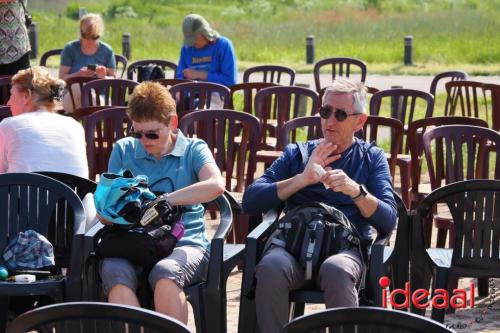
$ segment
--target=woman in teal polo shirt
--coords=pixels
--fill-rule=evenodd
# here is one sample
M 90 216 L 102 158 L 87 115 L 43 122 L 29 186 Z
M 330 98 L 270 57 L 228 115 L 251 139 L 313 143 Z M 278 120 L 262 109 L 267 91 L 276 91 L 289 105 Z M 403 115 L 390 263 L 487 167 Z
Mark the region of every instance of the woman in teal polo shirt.
M 224 193 L 224 185 L 221 174 L 206 143 L 202 140 L 186 138 L 177 127 L 178 123 L 175 102 L 167 90 L 161 84 L 150 82 L 143 82 L 136 87 L 129 101 L 127 112 L 133 124 L 133 130 L 130 137 L 119 140 L 115 145 L 110 158 L 108 171 L 116 173 L 123 169 L 130 169 L 134 175 L 144 174 L 148 176 L 153 191 L 167 192 L 169 203 L 176 206 L 183 206 L 182 222 L 185 228 L 185 233 L 171 255 L 158 262 L 149 273 L 149 283 L 154 292 L 155 310 L 187 323 L 188 311 L 186 298 L 183 292 L 183 287 L 199 281 L 205 276 L 208 264 L 208 239 L 205 232 L 204 209 L 200 203 L 211 201 Z M 109 302 L 140 306 L 135 293 L 137 285 L 137 276 L 141 268 L 133 266 L 129 261 L 119 258 L 105 258 L 101 264 L 101 275 L 105 292 L 108 297 Z

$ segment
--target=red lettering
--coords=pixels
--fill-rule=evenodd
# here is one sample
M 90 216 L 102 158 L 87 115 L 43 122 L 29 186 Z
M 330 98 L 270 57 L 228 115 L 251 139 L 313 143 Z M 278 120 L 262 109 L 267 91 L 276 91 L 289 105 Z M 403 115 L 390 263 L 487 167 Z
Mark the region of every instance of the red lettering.
M 475 286 L 473 281 L 471 281 L 470 284 L 470 290 L 469 288 L 470 296 L 470 308 L 474 308 L 475 306 L 475 295 L 474 297 L 475 293 L 475 289 L 474 291 Z
M 432 298 L 432 307 L 438 309 L 447 309 L 449 306 L 449 295 L 447 290 L 443 289 L 436 289 Z
M 391 292 L 390 297 L 390 301 L 393 308 L 398 309 L 407 309 L 409 308 L 409 304 L 410 296 L 409 298 L 410 290 L 410 286 L 409 282 L 405 282 L 405 289 L 395 289 Z M 399 304 L 397 303 L 395 298 L 397 294 L 401 294 L 405 297 L 403 303 Z
M 423 300 L 427 300 L 429 294 L 428 290 L 424 289 L 418 289 L 413 292 L 412 297 L 412 304 L 418 309 L 424 309 L 428 307 L 429 305 L 429 301 L 423 302 L 425 303 L 419 303 Z
M 464 308 L 466 308 L 466 294 L 465 290 L 461 289 L 454 289 L 453 291 L 454 295 L 450 298 L 450 306 L 455 309 Z

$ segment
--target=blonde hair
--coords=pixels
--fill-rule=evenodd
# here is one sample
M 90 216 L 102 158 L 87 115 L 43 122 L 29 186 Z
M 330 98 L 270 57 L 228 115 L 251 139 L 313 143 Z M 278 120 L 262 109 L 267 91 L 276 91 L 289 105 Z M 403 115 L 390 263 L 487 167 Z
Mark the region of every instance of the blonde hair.
M 147 81 L 141 83 L 135 87 L 133 92 L 129 99 L 128 103 L 127 114 L 130 119 L 137 122 L 142 122 L 155 120 L 168 125 L 173 114 L 176 115 L 176 103 L 167 89 L 162 84 L 155 82 Z
M 98 36 L 102 36 L 104 32 L 104 25 L 102 17 L 98 14 L 90 13 L 89 14 L 85 14 L 80 20 L 80 32 L 83 33 L 87 35 Z
M 326 99 L 329 94 L 351 94 L 354 100 L 353 104 L 354 112 L 356 114 L 365 112 L 366 102 L 366 86 L 361 82 L 355 82 L 345 78 L 339 78 L 335 79 L 331 86 L 326 89 L 323 95 L 323 99 L 322 103 L 325 104 Z
M 33 103 L 37 109 L 43 107 L 49 111 L 53 111 L 60 107 L 62 95 L 65 85 L 64 81 L 50 75 L 49 71 L 45 67 L 39 66 L 34 66 L 30 68 L 18 71 L 13 77 L 11 81 L 13 86 L 16 86 L 31 95 L 31 98 Z

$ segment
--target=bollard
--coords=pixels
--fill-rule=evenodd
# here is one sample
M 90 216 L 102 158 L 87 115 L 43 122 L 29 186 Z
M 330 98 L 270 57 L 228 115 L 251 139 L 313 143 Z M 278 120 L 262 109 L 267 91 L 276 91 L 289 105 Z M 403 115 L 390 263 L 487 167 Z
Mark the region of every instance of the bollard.
M 79 10 L 79 19 L 81 19 L 86 13 L 87 15 L 87 11 L 86 8 L 82 7 L 80 7 Z
M 36 24 L 37 23 L 32 22 L 28 30 L 29 39 L 31 47 L 30 59 L 34 59 L 37 58 L 38 52 L 38 28 Z
M 129 33 L 123 33 L 122 36 L 122 53 L 129 61 L 131 58 L 131 34 Z
M 412 65 L 412 50 L 413 36 L 409 35 L 404 38 L 404 65 Z
M 306 63 L 309 64 L 313 64 L 314 62 L 315 55 L 314 54 L 315 43 L 314 42 L 314 35 L 310 35 L 306 37 Z

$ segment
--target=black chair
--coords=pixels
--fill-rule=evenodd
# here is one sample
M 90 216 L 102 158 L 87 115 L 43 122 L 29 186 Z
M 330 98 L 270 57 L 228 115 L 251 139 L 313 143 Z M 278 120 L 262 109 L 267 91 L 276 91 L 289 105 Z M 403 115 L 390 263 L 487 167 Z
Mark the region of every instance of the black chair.
M 115 77 L 118 78 L 123 78 L 123 76 L 126 70 L 127 66 L 128 60 L 125 56 L 117 54 L 114 55 L 115 59 L 116 67 Z
M 338 308 L 330 309 L 297 318 L 283 327 L 280 333 L 308 333 L 325 332 L 321 329 L 329 328 L 329 332 L 334 332 L 353 333 L 357 332 L 370 333 L 377 333 L 381 332 L 388 333 L 453 333 L 454 331 L 441 324 L 424 317 L 402 311 L 390 310 L 372 307 L 360 307 L 358 308 Z
M 227 317 L 226 302 L 226 283 L 230 273 L 243 258 L 244 254 L 244 244 L 225 244 L 226 239 L 230 233 L 232 226 L 233 216 L 228 198 L 224 194 L 205 206 L 208 210 L 218 209 L 220 213 L 220 223 L 211 241 L 209 266 L 206 280 L 184 288 L 187 299 L 192 305 L 197 333 L 226 332 Z M 85 234 L 84 255 L 86 284 L 84 286 L 84 297 L 89 300 L 105 300 L 101 288 L 101 283 L 98 274 L 98 261 L 93 251 L 95 234 L 103 226 L 97 225 Z M 145 279 L 138 285 L 145 287 L 137 292 L 142 305 L 147 307 L 151 306 L 151 291 L 147 282 L 147 276 L 141 276 Z
M 413 235 L 412 240 L 412 262 L 411 287 L 415 290 L 426 286 L 426 276 L 429 272 L 429 267 L 434 279 L 432 296 L 436 294 L 436 289 L 445 289 L 452 295 L 453 280 L 459 277 L 468 277 L 485 278 L 500 277 L 500 255 L 499 251 L 500 227 L 499 213 L 500 207 L 500 182 L 498 178 L 494 180 L 482 179 L 457 182 L 441 187 L 429 194 L 420 204 L 412 228 Z M 449 211 L 453 219 L 455 238 L 453 249 L 439 248 L 433 248 L 425 249 L 424 238 L 424 221 L 431 216 L 437 204 L 444 205 Z M 444 321 L 445 309 L 432 308 L 432 319 L 442 322 Z
M 53 302 L 60 302 L 68 300 L 79 300 L 81 296 L 81 290 L 82 262 L 81 257 L 85 224 L 85 215 L 82 203 L 74 191 L 62 183 L 46 176 L 32 173 L 9 173 L 0 175 L 0 201 L 2 205 L 0 212 L 0 248 L 4 248 L 19 232 L 31 229 L 45 236 L 54 247 L 55 265 L 51 272 L 52 276 L 29 283 L 15 283 L 0 281 L 0 331 L 4 331 L 9 304 L 9 297 L 21 296 L 45 295 L 50 297 Z M 71 207 L 65 210 L 66 214 L 60 214 L 60 206 Z M 62 275 L 65 268 L 67 275 Z
M 0 122 L 4 119 L 12 116 L 12 114 L 9 106 L 0 106 Z
M 255 280 L 254 276 L 255 268 L 257 264 L 263 256 L 266 245 L 275 232 L 277 225 L 276 220 L 280 217 L 281 209 L 274 209 L 267 212 L 263 215 L 262 222 L 248 235 L 245 247 L 245 264 L 243 272 L 240 299 L 240 307 L 238 329 L 238 333 L 252 333 L 257 332 L 257 321 L 255 307 Z M 289 297 L 290 307 L 290 317 L 293 318 L 303 315 L 305 304 L 309 303 L 313 304 L 324 303 L 323 293 L 320 290 L 302 289 L 290 291 Z M 376 286 L 371 286 L 371 279 L 369 278 L 372 274 L 369 268 L 366 280 L 366 289 L 363 293 L 361 301 L 371 301 L 372 293 L 376 291 Z M 379 245 L 384 246 L 388 244 L 390 234 L 385 234 L 379 233 L 376 238 L 373 246 Z M 398 207 L 398 211 L 405 219 L 406 213 L 406 208 L 397 194 L 393 192 Z M 404 224 L 408 221 L 402 221 Z
M 10 96 L 11 83 L 12 75 L 0 75 L 0 105 L 6 105 L 8 100 L 9 100 Z
M 46 52 L 42 54 L 39 65 L 42 66 L 46 67 L 48 62 L 48 59 L 51 57 L 56 56 L 60 56 L 63 50 L 64 49 L 51 49 L 53 50 L 46 51 Z M 59 65 L 59 62 L 58 63 Z
M 172 318 L 153 311 L 124 305 L 93 302 L 71 302 L 46 306 L 23 314 L 14 320 L 11 325 L 7 328 L 7 333 L 25 333 L 34 331 L 41 332 L 73 333 L 136 332 L 151 333 L 155 332 L 182 333 L 190 333 L 191 331 L 182 323 Z
M 93 201 L 93 196 L 87 196 L 88 194 L 92 194 L 95 192 L 97 185 L 95 182 L 89 179 L 70 174 L 58 172 L 38 172 L 36 173 L 41 174 L 57 180 L 63 183 L 73 189 L 78 196 L 82 202 L 84 206 L 86 217 L 86 223 L 85 232 L 93 226 L 90 223 L 97 221 L 95 217 L 95 207 Z M 61 207 L 62 209 L 66 209 L 66 207 Z M 88 207 L 88 205 L 92 205 L 92 207 Z

